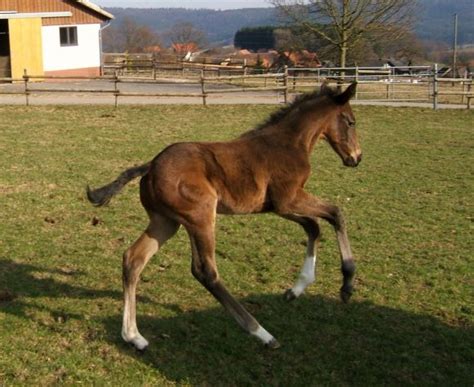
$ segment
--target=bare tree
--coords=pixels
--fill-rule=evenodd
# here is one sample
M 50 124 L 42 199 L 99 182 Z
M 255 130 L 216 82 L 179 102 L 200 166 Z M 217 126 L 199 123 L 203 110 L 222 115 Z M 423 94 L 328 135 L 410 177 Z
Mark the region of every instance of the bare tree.
M 127 17 L 118 26 L 110 27 L 104 31 L 104 46 L 106 50 L 111 51 L 138 53 L 144 52 L 147 47 L 157 46 L 161 46 L 161 42 L 157 33 L 153 31 L 150 27 L 138 24 L 131 19 Z
M 278 28 L 274 30 L 275 44 L 275 49 L 279 51 L 283 51 L 294 52 L 299 51 L 305 49 L 312 49 L 314 48 L 311 43 L 308 36 L 307 32 L 303 30 L 295 28 Z
M 405 32 L 409 31 L 416 13 L 417 1 L 412 0 L 287 0 L 269 0 L 292 24 L 296 24 L 312 34 L 319 39 L 325 41 L 339 52 L 339 66 L 346 67 L 348 52 L 364 37 L 377 34 L 380 39 L 396 39 L 402 36 Z
M 184 45 L 193 44 L 197 47 L 202 47 L 206 42 L 206 37 L 204 32 L 195 27 L 192 23 L 188 22 L 179 22 L 172 27 L 166 34 L 166 36 L 173 44 L 178 45 Z
M 122 24 L 122 28 L 125 39 L 125 49 L 129 52 L 143 52 L 145 48 L 151 46 L 160 45 L 160 40 L 157 34 L 149 26 L 139 25 L 132 20 L 127 17 Z
M 388 40 L 375 38 L 371 46 L 378 58 L 383 59 L 392 58 L 396 60 L 400 60 L 414 64 L 416 62 L 424 59 L 425 51 L 420 41 L 416 37 L 414 33 L 402 31 L 401 36 L 397 39 L 392 39 Z

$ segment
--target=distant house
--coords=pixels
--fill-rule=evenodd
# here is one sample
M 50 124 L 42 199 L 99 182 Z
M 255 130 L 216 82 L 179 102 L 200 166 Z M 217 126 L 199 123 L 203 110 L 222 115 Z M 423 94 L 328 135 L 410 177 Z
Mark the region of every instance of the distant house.
M 100 75 L 101 59 L 101 32 L 113 18 L 111 14 L 94 4 L 86 0 L 0 0 L 0 77 L 21 78 L 25 69 L 29 75 L 70 75 L 93 76 Z
M 192 53 L 198 50 L 198 45 L 192 42 L 188 42 L 190 43 L 174 43 L 172 44 L 172 48 L 175 53 L 179 55 L 184 55 L 190 53 Z
M 279 52 L 275 50 L 261 50 L 255 53 L 245 49 L 235 51 L 233 57 L 245 60 L 247 66 L 257 66 L 268 69 L 273 68 L 279 69 L 286 65 L 290 67 L 297 67 L 314 68 L 321 67 L 321 63 L 318 58 L 316 53 L 310 52 L 307 50 L 303 50 L 291 52 Z
M 143 49 L 144 52 L 147 53 L 156 54 L 161 52 L 162 51 L 162 47 L 158 45 L 154 45 L 152 46 L 148 46 Z
M 289 66 L 294 67 L 316 68 L 322 65 L 318 58 L 317 54 L 313 52 L 309 52 L 308 50 L 301 50 L 299 51 L 289 52 L 285 52 L 281 53 L 280 57 L 280 61 Z

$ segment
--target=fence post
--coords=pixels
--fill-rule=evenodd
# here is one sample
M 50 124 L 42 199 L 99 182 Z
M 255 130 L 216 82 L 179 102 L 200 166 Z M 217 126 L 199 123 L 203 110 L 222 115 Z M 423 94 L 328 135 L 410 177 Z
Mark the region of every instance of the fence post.
M 119 107 L 118 106 L 118 98 L 119 94 L 118 85 L 118 74 L 117 70 L 115 70 L 114 83 L 114 92 L 115 104 L 115 108 Z
M 284 103 L 287 104 L 288 102 L 288 67 L 289 66 L 285 65 L 284 70 Z
M 359 81 L 359 68 L 357 65 L 355 68 L 355 82 L 358 83 Z M 357 87 L 356 90 L 355 99 L 358 100 L 358 91 L 359 87 Z
M 471 82 L 467 84 L 467 93 L 468 95 L 466 96 L 467 100 L 467 109 L 470 109 L 471 107 L 471 101 L 472 97 L 470 96 L 472 87 L 472 80 L 471 78 Z
M 28 85 L 29 77 L 27 73 L 27 69 L 24 69 L 24 76 L 23 74 L 24 84 L 25 94 L 26 106 L 29 106 L 29 94 Z
M 438 109 L 438 87 L 439 87 L 438 83 L 438 79 L 437 75 L 438 71 L 438 65 L 439 64 L 435 63 L 433 69 L 433 109 L 436 110 Z
M 207 100 L 206 102 L 207 95 L 205 89 L 205 83 L 204 70 L 201 70 L 201 74 L 200 78 L 201 84 L 201 89 L 203 101 L 203 106 L 207 106 Z
M 392 80 L 392 76 L 391 78 L 392 73 L 392 69 L 390 66 L 387 80 L 386 89 L 386 99 L 389 100 L 390 98 L 390 87 Z
M 462 86 L 461 104 L 464 104 L 465 102 L 466 90 L 467 84 L 466 80 L 468 79 L 468 73 L 466 69 L 464 72 L 463 81 L 461 82 Z
M 394 82 L 396 79 L 396 70 L 395 68 L 391 68 L 390 83 L 390 95 L 389 93 L 390 99 L 393 99 L 394 97 Z

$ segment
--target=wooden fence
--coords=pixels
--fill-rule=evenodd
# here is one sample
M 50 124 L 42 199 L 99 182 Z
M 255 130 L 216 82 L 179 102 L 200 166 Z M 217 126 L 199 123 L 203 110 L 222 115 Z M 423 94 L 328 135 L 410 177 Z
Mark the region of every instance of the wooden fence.
M 252 73 L 251 68 L 243 65 L 224 65 L 184 62 L 171 63 L 162 63 L 156 64 L 145 62 L 135 61 L 132 63 L 123 63 L 112 65 L 108 65 L 102 66 L 102 71 L 103 75 L 113 75 L 116 73 L 120 76 L 136 76 L 138 75 L 155 79 L 161 76 L 178 76 L 185 77 L 194 75 L 198 77 L 202 71 L 206 74 L 211 73 L 216 76 L 227 75 L 244 75 Z
M 140 74 L 136 76 L 122 76 L 116 68 L 115 74 L 98 77 L 35 76 L 25 73 L 21 79 L 0 78 L 0 81 L 16 84 L 16 89 L 0 87 L 0 95 L 25 95 L 25 105 L 30 105 L 30 96 L 48 93 L 73 93 L 82 94 L 86 93 L 108 95 L 114 96 L 115 107 L 119 105 L 119 99 L 128 97 L 187 98 L 200 98 L 205 106 L 209 97 L 218 94 L 254 92 L 258 94 L 271 92 L 281 96 L 284 103 L 289 102 L 289 96 L 303 91 L 308 88 L 313 89 L 325 81 L 342 86 L 354 81 L 359 83 L 356 99 L 363 99 L 369 101 L 431 102 L 434 109 L 438 108 L 440 103 L 454 102 L 465 104 L 468 109 L 474 96 L 472 75 L 449 79 L 440 77 L 437 65 L 427 67 L 393 68 L 382 67 L 326 68 L 311 69 L 293 68 L 284 68 L 282 72 L 262 74 L 220 75 L 208 76 L 202 68 L 198 76 L 180 77 L 166 77 L 152 76 L 144 77 Z M 120 88 L 120 84 L 150 84 L 158 86 L 182 84 L 195 86 L 195 92 L 167 92 L 127 91 Z M 63 81 L 84 81 L 79 88 L 70 86 Z M 100 87 L 88 87 L 87 81 L 99 81 Z M 60 83 L 62 87 L 51 87 Z
M 225 76 L 205 77 L 202 70 L 200 77 L 186 78 L 159 78 L 127 77 L 119 76 L 117 71 L 113 76 L 90 77 L 76 76 L 42 76 L 30 75 L 25 72 L 21 79 L 5 78 L 0 78 L 0 82 L 22 83 L 24 87 L 11 90 L 0 90 L 0 95 L 25 95 L 25 105 L 30 105 L 30 96 L 34 94 L 57 93 L 71 93 L 82 94 L 86 93 L 108 95 L 113 95 L 116 108 L 119 102 L 119 98 L 126 97 L 154 97 L 161 98 L 165 97 L 192 98 L 202 98 L 203 105 L 207 105 L 207 98 L 212 95 L 245 92 L 273 92 L 282 93 L 284 102 L 288 102 L 287 74 L 283 73 L 233 76 Z M 134 92 L 120 90 L 120 84 L 183 85 L 196 85 L 199 91 L 183 93 L 175 92 Z M 66 87 L 48 87 L 48 82 L 61 83 L 61 85 L 68 85 L 63 81 L 95 81 L 102 81 L 103 88 L 86 88 L 88 83 L 84 82 L 85 87 L 78 88 Z M 255 80 L 264 81 L 264 85 L 253 86 L 248 83 Z M 38 86 L 45 83 L 46 87 L 36 87 Z M 223 84 L 228 86 L 223 89 Z
M 439 103 L 450 103 L 465 104 L 468 109 L 471 105 L 471 100 L 474 96 L 473 87 L 473 74 L 465 73 L 462 78 L 447 78 L 443 76 L 447 71 L 438 69 L 438 64 L 431 66 L 381 67 L 320 68 L 314 69 L 289 68 L 289 81 L 292 90 L 304 89 L 306 87 L 313 87 L 325 80 L 339 84 L 354 81 L 358 83 L 359 87 L 355 98 L 371 101 L 416 102 L 431 102 L 434 109 L 438 108 Z

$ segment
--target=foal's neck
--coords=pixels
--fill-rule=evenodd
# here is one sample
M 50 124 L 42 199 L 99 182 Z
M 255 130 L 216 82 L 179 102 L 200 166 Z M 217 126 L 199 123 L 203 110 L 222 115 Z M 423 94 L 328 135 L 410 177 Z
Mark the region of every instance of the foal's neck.
M 329 118 L 330 110 L 323 107 L 316 107 L 314 110 L 312 109 L 300 115 L 296 115 L 292 120 L 289 116 L 289 122 L 285 125 L 283 125 L 283 131 L 286 131 L 291 142 L 297 147 L 309 155 L 312 151 L 317 141 L 321 137 L 329 123 Z
M 331 119 L 331 110 L 329 104 L 319 97 L 315 100 L 308 100 L 283 109 L 270 117 L 267 123 L 243 134 L 240 138 L 250 139 L 255 138 L 265 139 L 264 143 L 270 146 L 284 147 L 289 150 L 293 149 L 305 153 L 309 156 L 316 142 L 322 136 L 329 124 Z

